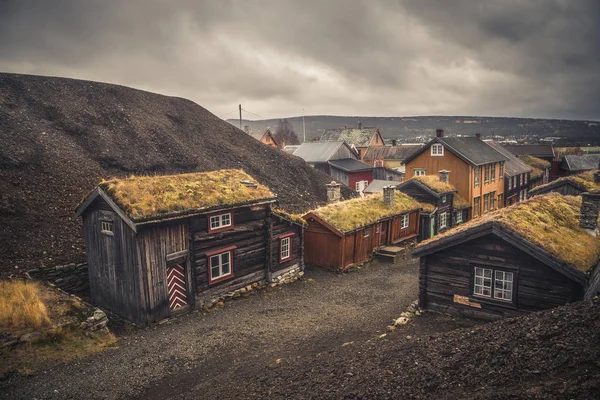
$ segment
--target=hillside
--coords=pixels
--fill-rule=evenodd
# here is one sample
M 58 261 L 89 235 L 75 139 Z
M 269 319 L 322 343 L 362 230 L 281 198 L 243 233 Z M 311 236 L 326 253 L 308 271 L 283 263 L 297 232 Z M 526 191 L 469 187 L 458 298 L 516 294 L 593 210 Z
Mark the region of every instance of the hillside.
M 133 174 L 156 174 L 214 170 L 225 168 L 241 168 L 278 194 L 281 206 L 289 211 L 304 211 L 326 201 L 325 183 L 331 181 L 327 176 L 311 168 L 302 160 L 266 146 L 189 100 L 165 96 L 115 85 L 70 79 L 0 73 L 0 223 L 0 276 L 45 264 L 50 265 L 83 261 L 85 257 L 79 221 L 74 218 L 75 205 L 103 178 Z
M 576 145 L 586 145 L 591 141 L 595 143 L 600 139 L 600 121 L 583 121 L 544 119 L 497 117 L 440 116 L 390 117 L 332 116 L 305 116 L 306 137 L 307 141 L 320 136 L 319 130 L 336 128 L 344 126 L 355 127 L 359 120 L 365 126 L 375 126 L 380 127 L 383 135 L 388 138 L 405 138 L 419 136 L 434 136 L 436 128 L 444 128 L 449 135 L 460 134 L 473 135 L 480 132 L 485 136 L 492 135 L 509 136 L 529 136 L 536 135 L 540 137 L 552 136 L 565 138 L 564 143 Z M 276 127 L 277 119 L 267 120 L 243 120 L 242 124 L 258 130 L 268 127 Z M 287 119 L 293 126 L 298 136 L 302 139 L 303 133 L 302 117 L 292 117 Z M 239 126 L 239 120 L 230 119 L 229 123 Z

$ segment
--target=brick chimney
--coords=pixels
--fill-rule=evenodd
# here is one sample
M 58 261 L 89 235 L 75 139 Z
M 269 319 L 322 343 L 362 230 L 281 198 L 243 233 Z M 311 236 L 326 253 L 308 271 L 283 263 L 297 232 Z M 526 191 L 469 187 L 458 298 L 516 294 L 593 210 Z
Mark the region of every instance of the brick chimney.
M 444 130 L 442 129 L 436 129 L 436 137 L 444 137 Z
M 328 203 L 332 203 L 339 202 L 341 197 L 341 185 L 334 181 L 330 182 L 332 183 L 326 185 L 327 189 L 327 193 Z
M 391 207 L 394 205 L 395 187 L 391 185 L 388 185 L 383 187 L 383 196 L 384 204 L 389 207 Z
M 475 136 L 480 139 L 481 139 L 481 133 L 476 133 L 476 135 Z
M 582 194 L 582 202 L 580 212 L 580 226 L 593 235 L 596 236 L 598 235 L 598 221 L 600 206 L 600 194 L 586 192 Z
M 440 170 L 439 173 L 440 181 L 447 183 L 449 183 L 449 175 L 450 171 L 446 170 Z
M 597 171 L 593 173 L 595 183 L 600 183 L 600 171 Z

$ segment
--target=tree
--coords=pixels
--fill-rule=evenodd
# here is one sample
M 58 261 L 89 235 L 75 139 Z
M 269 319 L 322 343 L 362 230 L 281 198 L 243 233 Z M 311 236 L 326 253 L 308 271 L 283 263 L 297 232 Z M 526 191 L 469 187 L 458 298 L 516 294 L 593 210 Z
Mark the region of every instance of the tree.
M 282 148 L 286 145 L 295 145 L 300 144 L 300 140 L 296 134 L 292 125 L 287 119 L 280 119 L 277 124 L 274 135 L 275 140 L 280 148 Z

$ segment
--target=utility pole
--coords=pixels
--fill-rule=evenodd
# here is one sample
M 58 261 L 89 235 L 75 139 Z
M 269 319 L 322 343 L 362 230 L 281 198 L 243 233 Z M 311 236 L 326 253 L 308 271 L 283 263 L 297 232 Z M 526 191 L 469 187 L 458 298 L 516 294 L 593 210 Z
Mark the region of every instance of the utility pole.
M 242 127 L 242 107 L 240 103 L 239 105 L 239 128 L 241 131 Z
M 303 142 L 306 142 L 306 138 L 305 121 L 305 114 L 304 116 L 305 112 L 303 108 L 303 114 L 302 118 L 303 126 L 303 138 L 304 136 Z

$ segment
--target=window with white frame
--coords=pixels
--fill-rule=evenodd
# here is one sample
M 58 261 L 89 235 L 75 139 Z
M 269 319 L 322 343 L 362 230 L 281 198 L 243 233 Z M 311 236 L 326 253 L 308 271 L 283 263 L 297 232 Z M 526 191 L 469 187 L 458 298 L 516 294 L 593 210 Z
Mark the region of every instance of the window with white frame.
M 481 175 L 481 167 L 477 166 L 479 167 L 474 167 L 474 186 L 478 186 L 480 185 Z
M 364 238 L 368 238 L 370 235 L 370 229 L 365 229 L 364 232 Z
M 527 184 L 528 180 L 528 174 L 526 173 L 523 174 L 524 178 L 524 184 Z
M 508 189 L 511 190 L 512 188 L 512 180 L 509 176 L 508 183 Z
M 445 195 L 444 194 L 441 198 L 442 203 L 446 203 L 447 199 L 447 196 Z
M 439 144 L 433 144 L 431 147 L 431 155 L 434 156 L 443 156 L 444 154 L 444 149 L 443 145 L 438 143 Z
M 463 211 L 461 210 L 456 213 L 456 224 L 459 224 L 463 222 Z
M 519 174 L 518 177 L 518 186 L 521 186 L 522 184 L 522 174 Z
M 495 182 L 496 178 L 496 163 L 492 163 L 490 167 L 490 180 L 491 182 Z
M 409 224 L 409 214 L 405 214 L 401 216 L 401 229 L 405 229 L 408 228 Z
M 109 221 L 101 221 L 101 233 L 109 235 L 113 235 L 113 222 Z
M 233 226 L 232 225 L 232 217 L 231 213 L 227 213 L 223 214 L 215 215 L 210 216 L 210 230 L 214 230 L 229 227 Z
M 356 187 L 356 191 L 358 192 L 362 192 L 368 185 L 368 181 L 366 180 L 360 180 L 362 181 L 357 181 L 355 185 Z
M 512 301 L 513 295 L 514 273 L 488 268 L 474 267 L 474 282 L 473 293 L 474 295 L 487 297 L 505 301 Z
M 227 251 L 217 254 L 211 255 L 209 258 L 209 267 L 210 281 L 219 280 L 230 276 L 233 274 L 232 265 L 232 251 Z
M 280 250 L 280 260 L 283 261 L 291 258 L 291 237 L 285 237 L 281 239 Z
M 381 229 L 381 224 L 377 224 L 376 227 L 376 234 L 379 234 Z
M 479 196 L 478 196 L 474 198 L 473 213 L 473 217 L 476 217 L 480 215 L 480 211 L 481 205 L 480 206 L 481 201 L 481 197 Z
M 414 176 L 425 176 L 426 174 L 426 170 L 424 169 L 415 169 L 414 172 Z
M 443 229 L 447 228 L 447 224 L 448 214 L 447 212 L 444 212 L 439 215 L 439 229 Z

